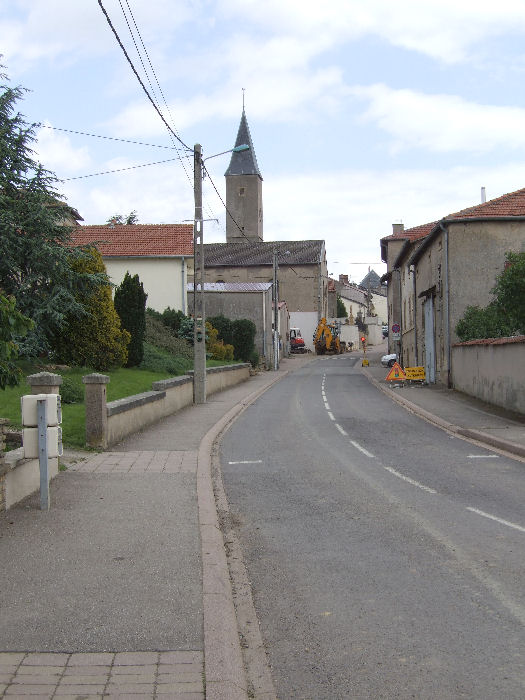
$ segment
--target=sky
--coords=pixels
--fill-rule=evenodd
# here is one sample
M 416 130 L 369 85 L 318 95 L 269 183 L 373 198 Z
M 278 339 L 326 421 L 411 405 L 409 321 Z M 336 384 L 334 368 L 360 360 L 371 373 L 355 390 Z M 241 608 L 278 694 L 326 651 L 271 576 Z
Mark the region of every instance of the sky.
M 170 127 L 187 147 L 202 143 L 204 158 L 233 148 L 244 103 L 259 168 L 263 176 L 264 240 L 324 239 L 330 275 L 349 274 L 351 281 L 360 282 L 370 267 L 383 275 L 379 239 L 392 233 L 392 224 L 402 222 L 408 229 L 481 202 L 481 188 L 485 186 L 488 199 L 525 187 L 525 2 L 521 0 L 365 0 L 333 0 L 326 2 L 294 0 L 100 0 L 140 77 Z M 12 84 L 28 89 L 18 107 L 29 123 L 39 123 L 34 146 L 38 159 L 61 180 L 57 187 L 88 224 L 104 224 L 113 214 L 136 211 L 140 223 L 179 223 L 194 219 L 192 159 L 190 153 L 171 134 L 142 89 L 96 0 L 2 0 L 0 7 L 0 48 L 4 70 Z M 225 242 L 225 210 L 215 188 L 224 200 L 228 154 L 207 161 L 211 178 L 204 181 L 205 242 Z M 84 177 L 112 170 L 121 172 Z

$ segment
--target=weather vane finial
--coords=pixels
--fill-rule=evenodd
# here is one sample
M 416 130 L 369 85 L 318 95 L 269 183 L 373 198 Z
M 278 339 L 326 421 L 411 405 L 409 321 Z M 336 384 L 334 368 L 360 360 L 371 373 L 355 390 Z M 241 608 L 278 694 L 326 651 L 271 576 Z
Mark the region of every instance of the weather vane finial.
M 243 103 L 243 113 L 245 109 L 245 88 L 242 88 L 242 93 L 243 93 L 242 97 Z

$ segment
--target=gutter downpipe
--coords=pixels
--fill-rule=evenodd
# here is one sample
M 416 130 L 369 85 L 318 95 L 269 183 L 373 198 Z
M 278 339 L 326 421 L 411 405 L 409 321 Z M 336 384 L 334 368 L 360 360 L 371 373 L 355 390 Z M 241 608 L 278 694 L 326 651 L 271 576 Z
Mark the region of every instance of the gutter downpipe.
M 182 295 L 182 310 L 185 316 L 187 313 L 187 292 L 186 288 L 185 269 L 185 256 L 182 256 L 181 263 L 181 269 L 182 291 L 181 289 Z
M 445 244 L 444 248 L 445 252 L 445 267 L 444 282 L 445 288 L 444 292 L 445 312 L 445 321 L 447 357 L 447 387 L 451 388 L 452 384 L 451 379 L 451 354 L 450 331 L 449 291 L 449 242 L 448 227 L 440 221 L 439 224 L 441 230 L 444 234 L 445 240 Z

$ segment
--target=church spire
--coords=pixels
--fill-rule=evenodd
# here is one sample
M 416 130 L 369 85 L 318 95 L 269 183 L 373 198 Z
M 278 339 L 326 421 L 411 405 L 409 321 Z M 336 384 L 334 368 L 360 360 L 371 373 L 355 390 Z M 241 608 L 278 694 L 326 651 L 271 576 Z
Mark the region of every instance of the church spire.
M 225 175 L 226 177 L 230 175 L 258 175 L 262 181 L 262 176 L 259 169 L 248 124 L 243 105 L 243 110 L 235 144 L 235 147 L 246 144 L 250 146 L 250 150 L 232 153 L 230 163 Z
M 243 99 L 243 110 L 235 144 L 235 147 L 242 145 L 248 145 L 250 149 L 232 153 L 229 166 L 225 174 L 226 184 L 226 237 L 228 243 L 242 240 L 263 241 L 262 177 L 258 166 L 254 148 L 244 108 L 244 97 Z

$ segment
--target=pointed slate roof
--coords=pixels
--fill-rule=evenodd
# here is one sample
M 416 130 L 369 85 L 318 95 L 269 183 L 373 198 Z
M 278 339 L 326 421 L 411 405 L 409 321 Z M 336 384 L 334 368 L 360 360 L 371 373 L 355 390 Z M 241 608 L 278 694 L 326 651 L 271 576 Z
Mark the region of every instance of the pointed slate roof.
M 263 179 L 259 169 L 244 109 L 243 110 L 235 144 L 235 147 L 246 144 L 250 146 L 249 150 L 233 153 L 232 154 L 229 166 L 225 173 L 225 177 L 232 175 L 257 175 Z

